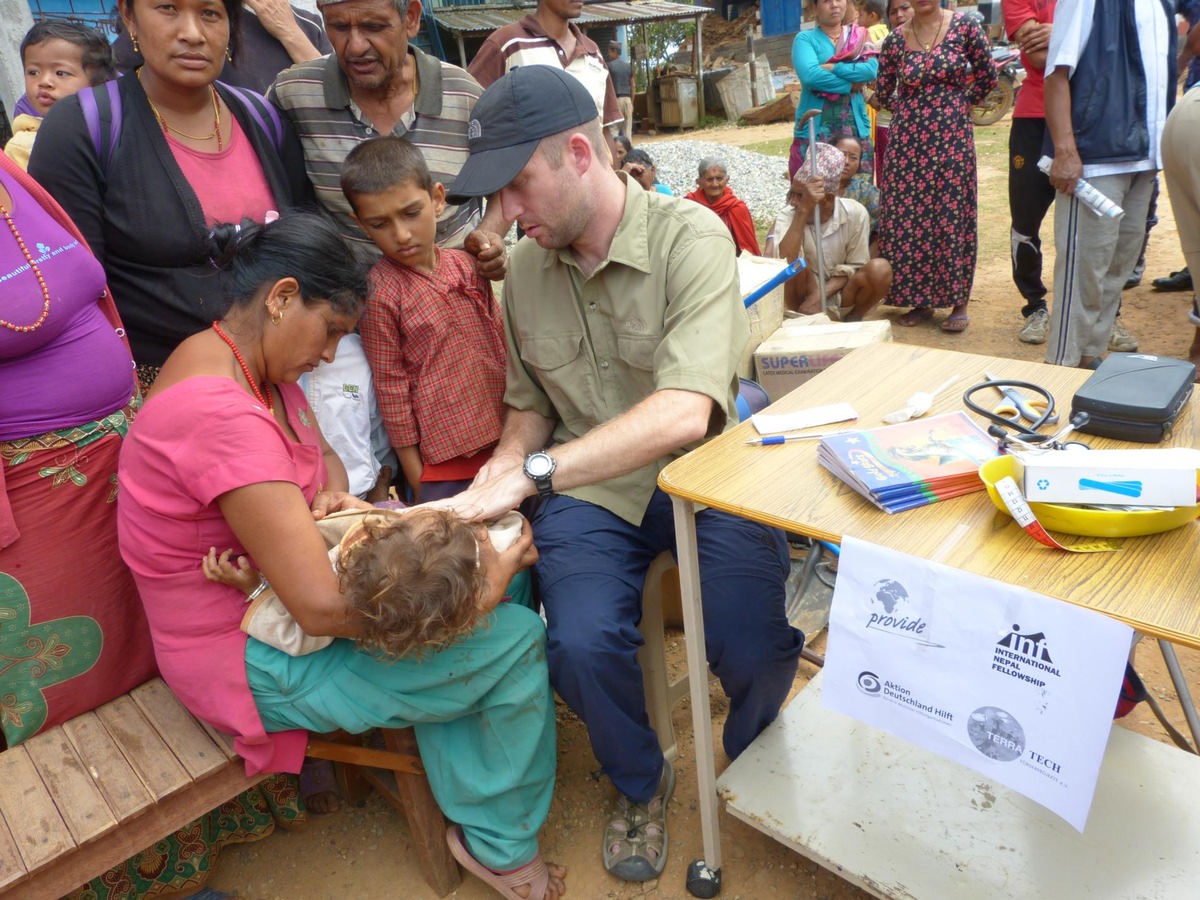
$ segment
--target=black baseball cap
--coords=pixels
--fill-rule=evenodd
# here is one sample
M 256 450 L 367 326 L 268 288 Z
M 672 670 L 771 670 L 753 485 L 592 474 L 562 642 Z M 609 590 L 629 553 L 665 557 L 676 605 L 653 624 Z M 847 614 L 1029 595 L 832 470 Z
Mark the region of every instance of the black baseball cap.
M 469 156 L 446 197 L 454 205 L 471 198 L 491 195 L 509 184 L 527 164 L 541 139 L 586 123 L 598 117 L 597 107 L 589 92 L 576 78 L 557 66 L 528 65 L 515 68 L 487 88 L 476 103 L 468 127 Z

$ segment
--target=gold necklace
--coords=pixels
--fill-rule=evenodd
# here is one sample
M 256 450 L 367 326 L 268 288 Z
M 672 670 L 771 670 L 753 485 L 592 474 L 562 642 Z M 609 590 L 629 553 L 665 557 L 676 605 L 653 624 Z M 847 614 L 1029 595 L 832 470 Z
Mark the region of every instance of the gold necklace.
M 224 148 L 220 133 L 221 127 L 221 120 L 218 94 L 214 85 L 210 83 L 210 88 L 214 114 L 214 128 L 212 132 L 202 136 L 193 135 L 168 124 L 147 93 L 146 97 L 151 109 L 164 133 L 173 132 L 182 137 L 199 142 L 210 140 L 215 137 L 217 141 L 217 149 L 219 153 Z M 138 78 L 141 82 L 141 68 L 138 68 Z
M 16 325 L 0 318 L 0 325 L 10 330 L 21 333 L 28 333 L 36 330 L 46 321 L 50 309 L 51 295 L 41 271 L 35 262 L 23 239 L 9 211 L 4 205 L 0 204 L 0 215 L 4 218 L 39 285 L 43 298 L 42 311 L 37 320 L 31 325 Z
M 929 51 L 932 45 L 940 34 L 941 28 L 944 20 L 939 15 L 939 20 L 936 27 L 934 36 L 927 42 L 922 39 L 918 28 L 918 24 L 915 18 L 912 22 L 913 26 L 913 35 L 917 42 L 925 51 Z

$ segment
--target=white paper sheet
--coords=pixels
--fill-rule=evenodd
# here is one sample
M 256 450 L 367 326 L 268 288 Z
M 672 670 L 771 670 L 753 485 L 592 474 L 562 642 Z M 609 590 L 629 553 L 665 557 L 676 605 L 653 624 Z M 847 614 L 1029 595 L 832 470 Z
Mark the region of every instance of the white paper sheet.
M 1106 616 L 1011 585 L 848 538 L 843 543 L 829 627 L 823 695 L 826 706 L 910 741 L 994 779 L 1036 801 L 1083 832 L 1108 737 L 1132 637 L 1132 628 Z
M 769 435 L 857 419 L 857 413 L 849 403 L 837 403 L 824 406 L 810 408 L 791 413 L 777 414 L 759 413 L 752 415 L 751 419 L 755 427 L 761 435 Z

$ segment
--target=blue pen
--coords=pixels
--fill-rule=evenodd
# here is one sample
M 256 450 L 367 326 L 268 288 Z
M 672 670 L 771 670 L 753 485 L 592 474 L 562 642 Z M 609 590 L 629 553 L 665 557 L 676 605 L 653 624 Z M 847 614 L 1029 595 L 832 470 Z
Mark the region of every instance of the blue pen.
M 771 435 L 759 438 L 750 439 L 743 442 L 747 445 L 762 446 L 777 445 L 795 441 L 800 441 L 812 439 L 818 439 L 833 435 L 847 433 L 848 430 L 838 430 L 804 434 L 787 434 Z

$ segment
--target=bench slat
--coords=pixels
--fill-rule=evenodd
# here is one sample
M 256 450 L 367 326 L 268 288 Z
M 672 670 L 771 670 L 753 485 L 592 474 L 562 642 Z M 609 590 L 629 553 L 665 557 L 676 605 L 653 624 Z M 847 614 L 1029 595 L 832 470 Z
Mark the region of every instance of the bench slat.
M 118 823 L 98 788 L 61 727 L 56 727 L 32 738 L 23 744 L 42 779 L 50 796 L 76 844 L 83 844 L 117 827 Z
M 234 759 L 239 758 L 233 746 L 234 742 L 233 737 L 222 733 L 206 722 L 200 719 L 195 719 L 201 726 L 212 740 L 225 755 L 227 759 Z
M 154 799 L 115 743 L 107 730 L 95 714 L 89 711 L 65 723 L 62 728 L 116 818 L 122 821 L 144 810 L 154 803 Z
M 75 844 L 69 831 L 44 785 L 29 754 L 22 745 L 0 753 L 0 814 L 8 824 L 26 870 L 31 874 L 54 861 L 58 857 L 75 849 Z
M 124 695 L 96 709 L 98 717 L 152 796 L 158 800 L 184 789 L 193 781 L 130 696 Z
M 7 825 L 0 813 L 0 893 L 8 887 L 26 876 L 26 869 Z
M 179 761 L 195 781 L 228 762 L 228 757 L 213 741 L 197 721 L 169 689 L 161 679 L 154 679 L 131 691 L 130 695 Z

